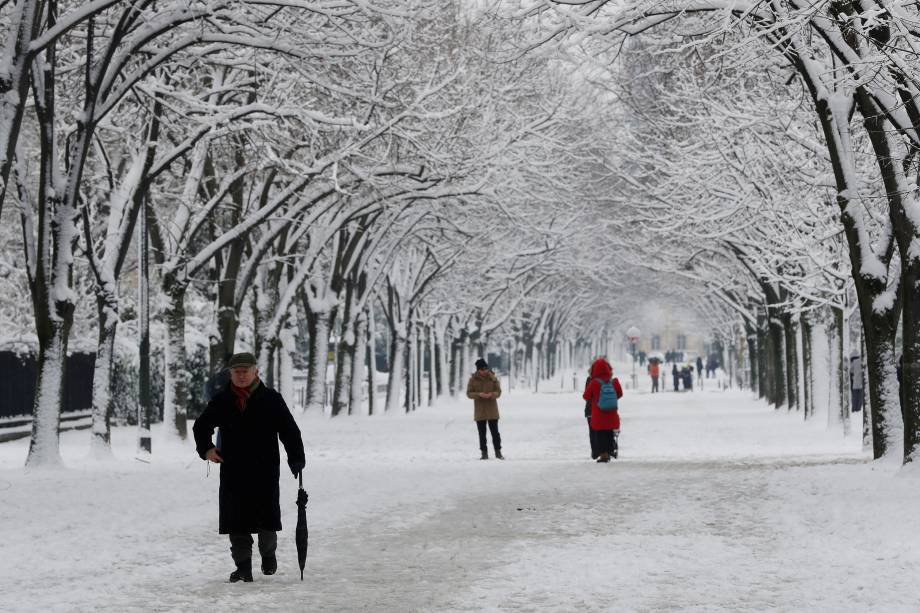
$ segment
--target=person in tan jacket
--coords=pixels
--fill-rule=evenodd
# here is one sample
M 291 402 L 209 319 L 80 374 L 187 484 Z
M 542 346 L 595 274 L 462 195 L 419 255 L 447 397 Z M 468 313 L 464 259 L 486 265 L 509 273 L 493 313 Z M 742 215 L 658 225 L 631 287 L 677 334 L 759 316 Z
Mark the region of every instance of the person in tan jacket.
M 497 399 L 501 394 L 500 382 L 483 358 L 476 360 L 476 372 L 470 377 L 467 387 L 467 396 L 474 400 L 474 419 L 477 423 L 482 461 L 489 459 L 486 438 L 486 426 L 490 429 L 496 459 L 504 459 L 501 450 L 501 439 L 498 429 L 499 412 L 497 403 Z

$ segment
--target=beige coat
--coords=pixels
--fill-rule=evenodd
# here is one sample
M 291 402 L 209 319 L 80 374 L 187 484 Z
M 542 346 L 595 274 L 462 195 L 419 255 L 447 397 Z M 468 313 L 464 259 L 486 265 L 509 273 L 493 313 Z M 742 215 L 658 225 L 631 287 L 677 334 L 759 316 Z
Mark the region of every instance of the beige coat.
M 501 396 L 501 387 L 498 379 L 494 374 L 490 372 L 485 375 L 480 375 L 478 371 L 470 377 L 467 388 L 467 396 L 474 400 L 474 421 L 499 419 L 499 413 L 496 399 Z M 493 398 L 480 398 L 478 394 L 485 392 L 494 392 Z

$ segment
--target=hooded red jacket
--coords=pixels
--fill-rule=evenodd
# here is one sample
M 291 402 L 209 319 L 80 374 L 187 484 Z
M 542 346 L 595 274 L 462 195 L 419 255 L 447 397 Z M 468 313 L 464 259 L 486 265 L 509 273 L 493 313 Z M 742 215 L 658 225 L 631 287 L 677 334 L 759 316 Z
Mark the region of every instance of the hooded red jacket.
M 591 402 L 591 430 L 617 430 L 621 427 L 618 411 L 601 411 L 597 404 L 600 392 L 600 384 L 598 379 L 605 382 L 610 381 L 612 376 L 612 368 L 606 360 L 599 358 L 591 366 L 591 380 L 586 387 L 583 396 L 584 400 Z M 617 378 L 613 378 L 612 383 L 619 399 L 623 396 L 622 388 Z

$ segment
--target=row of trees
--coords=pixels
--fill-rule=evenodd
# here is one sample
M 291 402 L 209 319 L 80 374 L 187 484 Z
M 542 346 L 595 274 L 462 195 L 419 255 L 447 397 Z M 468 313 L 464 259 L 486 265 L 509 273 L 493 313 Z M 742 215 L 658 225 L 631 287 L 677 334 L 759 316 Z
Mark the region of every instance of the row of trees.
M 610 2 L 602 0 L 569 0 L 549 3 L 524 3 L 511 16 L 530 24 L 536 44 L 561 44 L 604 66 L 597 78 L 615 88 L 632 115 L 631 155 L 622 169 L 641 208 L 632 220 L 649 231 L 645 254 L 667 242 L 666 255 L 653 268 L 706 284 L 744 330 L 760 390 L 772 403 L 810 410 L 812 329 L 824 319 L 833 332 L 838 372 L 835 385 L 842 392 L 847 354 L 864 353 L 871 408 L 871 442 L 875 457 L 897 452 L 907 463 L 914 459 L 920 440 L 920 205 L 918 194 L 920 99 L 917 46 L 920 11 L 915 3 L 849 0 L 762 2 Z M 861 334 L 851 343 L 848 318 L 858 311 Z M 901 355 L 904 381 L 899 392 L 895 369 Z
M 600 334 L 605 324 L 589 314 L 606 299 L 591 288 L 600 270 L 583 238 L 604 233 L 593 221 L 607 191 L 602 159 L 610 133 L 589 92 L 554 54 L 536 53 L 497 63 L 489 54 L 496 41 L 520 37 L 519 29 L 494 23 L 465 3 L 373 1 L 98 0 L 91 2 L 22 0 L 0 3 L 3 51 L 0 67 L 0 211 L 6 243 L 2 278 L 11 309 L 4 314 L 10 337 L 35 341 L 39 368 L 28 465 L 59 463 L 58 437 L 65 358 L 74 338 L 83 345 L 94 335 L 93 449 L 108 454 L 114 403 L 136 393 L 113 384 L 121 353 L 139 362 L 140 402 L 149 402 L 150 355 L 163 355 L 163 411 L 167 432 L 185 437 L 188 403 L 202 391 L 191 387 L 190 352 L 206 344 L 208 371 L 218 373 L 235 350 L 252 349 L 269 384 L 284 385 L 301 322 L 305 321 L 309 380 L 307 409 L 323 405 L 330 338 L 336 341 L 332 415 L 360 411 L 361 381 L 374 373 L 372 348 L 383 323 L 390 341 L 387 410 L 412 409 L 423 399 L 421 365 L 429 364 L 430 398 L 460 390 L 474 357 L 495 339 L 512 339 L 520 367 L 538 378 L 574 360 L 577 346 Z M 32 304 L 32 318 L 23 315 L 22 304 Z
M 896 451 L 902 431 L 905 462 L 915 453 L 919 414 L 917 317 L 918 225 L 914 45 L 916 8 L 875 2 L 776 3 L 698 2 L 548 2 L 443 3 L 430 0 L 217 0 L 52 2 L 0 1 L 4 59 L 0 60 L 0 230 L 0 313 L 7 338 L 35 343 L 39 369 L 29 464 L 57 463 L 64 359 L 73 341 L 95 352 L 92 448 L 107 455 L 114 407 L 139 393 L 115 384 L 125 362 L 137 365 L 141 404 L 150 402 L 148 362 L 159 360 L 165 432 L 184 438 L 189 407 L 201 397 L 201 380 L 222 370 L 233 351 L 253 350 L 265 380 L 289 393 L 293 356 L 300 352 L 308 374 L 306 409 L 323 407 L 331 371 L 331 415 L 374 411 L 375 344 L 387 338 L 387 411 L 406 410 L 462 390 L 474 358 L 490 349 L 510 355 L 512 372 L 533 384 L 606 352 L 650 302 L 673 302 L 708 322 L 733 366 L 751 368 L 753 385 L 772 403 L 815 414 L 816 348 L 829 333 L 837 368 L 832 391 L 845 411 L 846 358 L 853 351 L 865 353 L 872 411 L 867 427 L 876 457 Z M 902 415 L 894 369 L 899 329 L 905 365 Z

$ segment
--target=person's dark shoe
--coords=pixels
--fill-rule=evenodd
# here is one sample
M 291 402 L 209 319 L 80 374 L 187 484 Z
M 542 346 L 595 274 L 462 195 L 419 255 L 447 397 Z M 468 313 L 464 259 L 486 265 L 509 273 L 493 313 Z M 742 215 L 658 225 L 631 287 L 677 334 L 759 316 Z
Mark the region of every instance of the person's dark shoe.
M 505 459 L 500 450 L 496 450 L 495 453 L 495 455 L 496 459 L 503 460 Z
M 481 455 L 481 460 L 488 460 L 489 458 L 488 451 L 486 450 L 482 450 Z
M 253 578 L 251 570 L 251 565 L 247 565 L 237 566 L 237 569 L 231 573 L 229 580 L 231 583 L 240 582 L 252 582 Z
M 609 454 L 606 453 L 602 453 L 597 460 L 597 463 L 608 463 L 610 460 Z
M 261 567 L 262 573 L 265 575 L 272 575 L 276 573 L 277 569 L 277 559 L 275 555 L 270 555 L 272 556 L 262 558 Z

